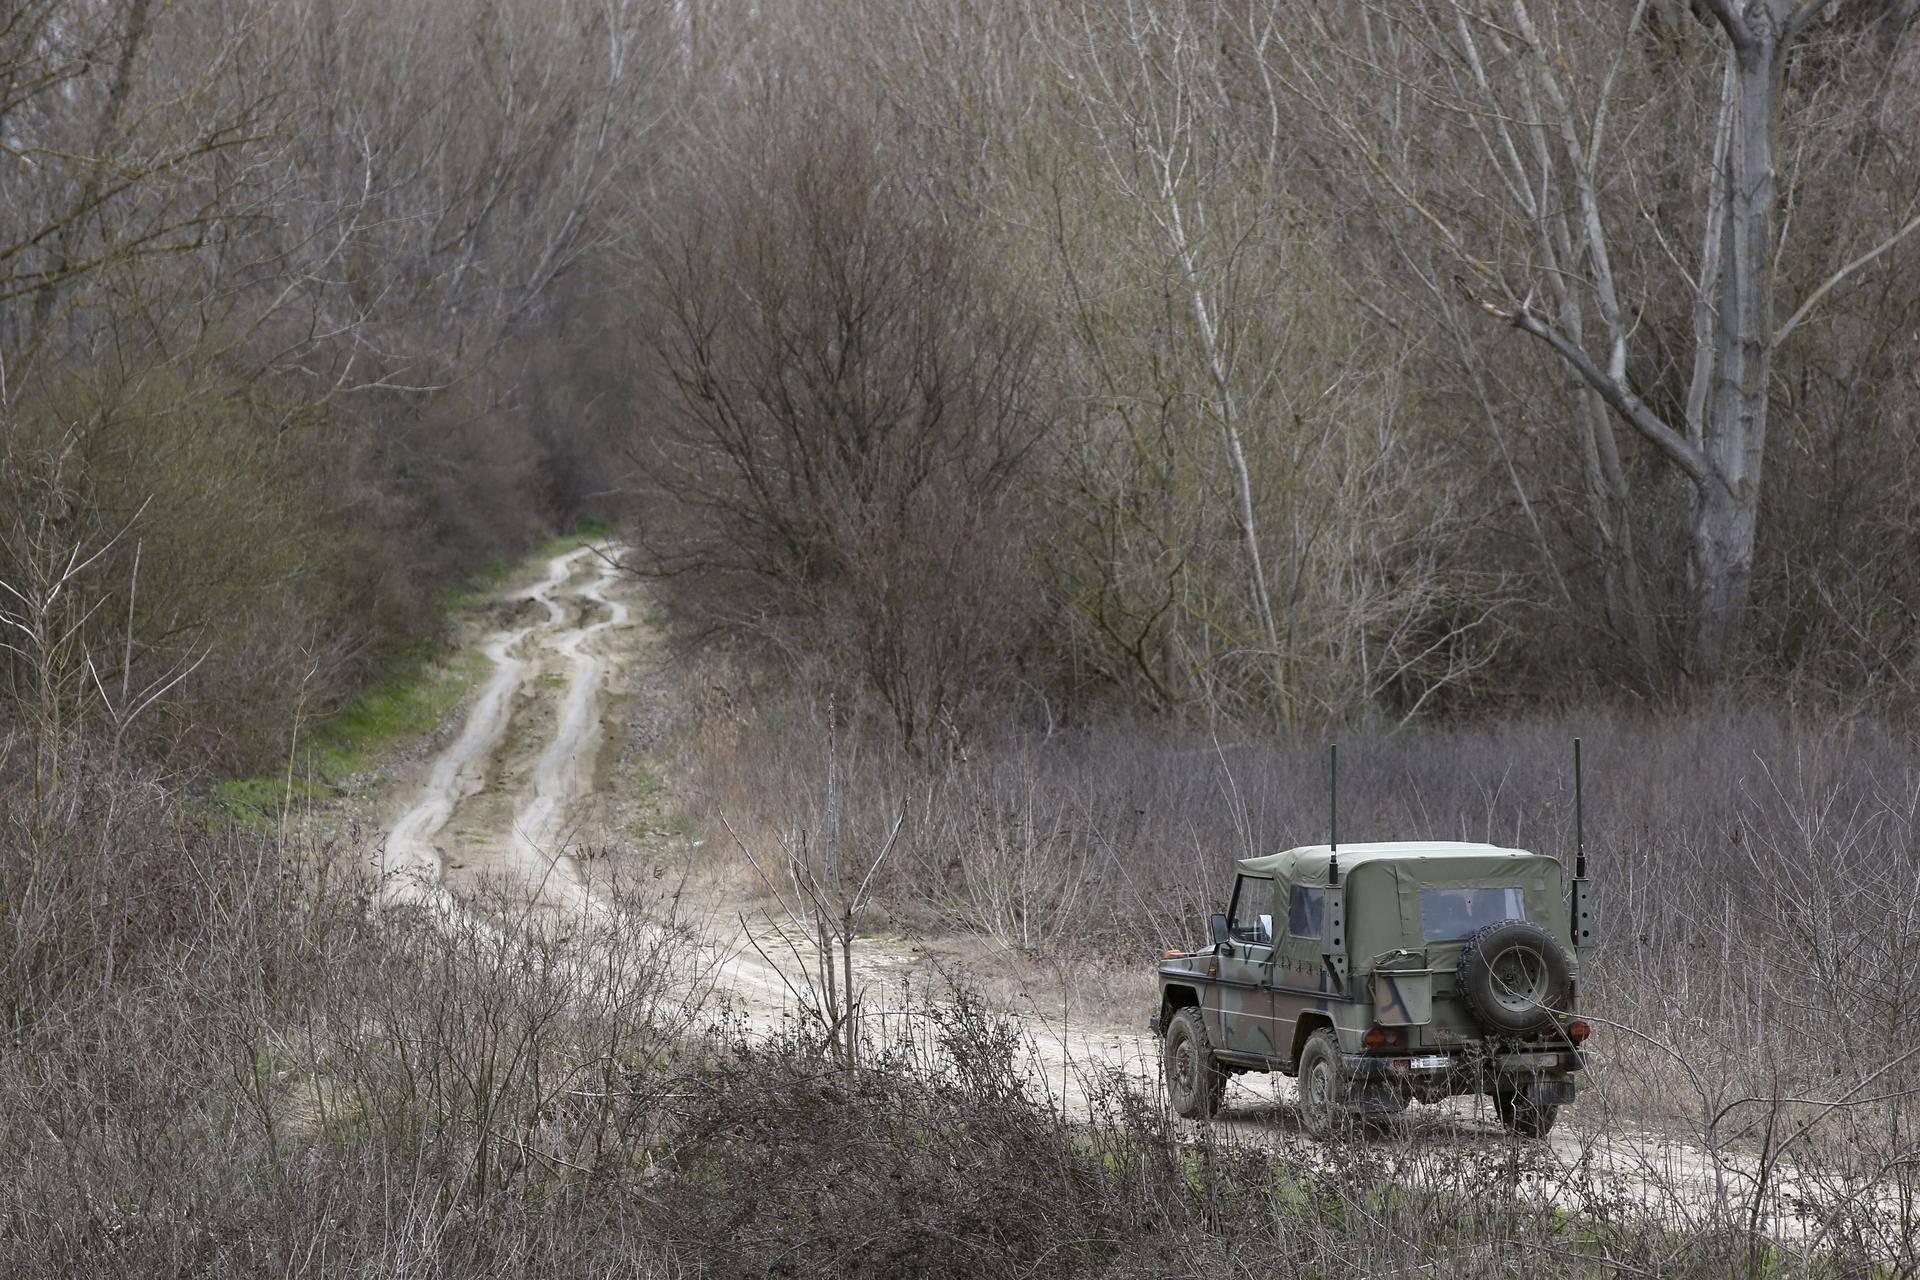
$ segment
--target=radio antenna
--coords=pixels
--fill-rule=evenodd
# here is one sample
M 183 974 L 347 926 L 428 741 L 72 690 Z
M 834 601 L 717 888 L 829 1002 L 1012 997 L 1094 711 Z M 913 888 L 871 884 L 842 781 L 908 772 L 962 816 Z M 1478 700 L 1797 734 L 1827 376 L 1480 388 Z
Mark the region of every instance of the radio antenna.
M 1330 744 L 1330 808 L 1329 812 L 1330 830 L 1330 856 L 1328 873 L 1330 885 L 1337 886 L 1339 882 L 1338 841 L 1338 744 Z
M 1584 959 L 1593 940 L 1592 904 L 1588 895 L 1587 866 L 1584 844 L 1584 807 L 1581 738 L 1575 737 L 1574 742 L 1575 833 L 1575 864 L 1570 896 L 1570 932 L 1577 954 Z
M 1584 849 L 1584 817 L 1581 751 L 1581 739 L 1577 736 L 1574 740 L 1574 777 L 1576 812 L 1576 848 L 1575 879 L 1584 879 L 1587 873 Z

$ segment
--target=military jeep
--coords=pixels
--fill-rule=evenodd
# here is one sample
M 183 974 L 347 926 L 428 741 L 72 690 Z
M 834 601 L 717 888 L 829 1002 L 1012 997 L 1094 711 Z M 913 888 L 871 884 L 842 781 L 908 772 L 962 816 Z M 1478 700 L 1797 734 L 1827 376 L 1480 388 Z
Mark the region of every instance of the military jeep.
M 1307 1132 L 1324 1139 L 1355 1123 L 1397 1115 L 1411 1099 L 1429 1103 L 1460 1094 L 1489 1094 L 1502 1122 L 1517 1135 L 1544 1137 L 1562 1105 L 1572 1102 L 1589 1026 L 1574 1014 L 1582 956 L 1592 942 L 1582 865 L 1568 897 L 1558 859 L 1492 845 L 1426 842 L 1310 846 L 1241 861 L 1227 911 L 1211 918 L 1212 944 L 1196 952 L 1166 952 L 1158 966 L 1159 1008 L 1149 1027 L 1163 1037 L 1163 1068 L 1171 1105 L 1184 1118 L 1205 1118 L 1218 1111 L 1229 1076 L 1252 1070 L 1297 1076 L 1300 1115 Z

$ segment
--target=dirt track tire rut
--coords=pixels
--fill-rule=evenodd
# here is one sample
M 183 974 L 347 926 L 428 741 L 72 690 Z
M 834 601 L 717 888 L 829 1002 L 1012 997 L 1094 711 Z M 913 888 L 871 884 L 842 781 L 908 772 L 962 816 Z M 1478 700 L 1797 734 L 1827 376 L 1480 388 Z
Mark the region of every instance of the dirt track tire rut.
M 602 739 L 602 706 L 613 660 L 594 651 L 601 634 L 628 623 L 629 607 L 611 593 L 620 577 L 609 550 L 584 546 L 548 560 L 543 578 L 529 590 L 493 606 L 494 617 L 507 623 L 480 643 L 493 669 L 472 700 L 458 734 L 429 763 L 412 801 L 388 831 L 381 857 L 381 895 L 384 902 L 428 905 L 446 914 L 472 914 L 476 898 L 491 880 L 533 904 L 590 911 L 596 901 L 568 855 L 583 804 L 590 794 Z

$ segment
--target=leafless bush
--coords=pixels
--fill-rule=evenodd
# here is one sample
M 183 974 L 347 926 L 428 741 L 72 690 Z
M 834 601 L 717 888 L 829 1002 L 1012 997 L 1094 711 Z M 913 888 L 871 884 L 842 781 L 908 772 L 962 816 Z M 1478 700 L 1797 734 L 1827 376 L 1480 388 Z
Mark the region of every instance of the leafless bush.
M 1023 789 L 1011 794 L 992 792 L 979 797 L 980 812 L 953 816 L 951 823 L 932 843 L 951 849 L 958 872 L 952 912 L 960 922 L 1008 950 L 1020 954 L 1048 953 L 1084 927 L 1086 904 L 1082 898 L 1090 879 L 1091 849 L 1067 827 L 1068 817 L 1037 794 L 1030 774 Z
M 259 1273 L 324 1255 L 332 1272 L 502 1274 L 528 1267 L 562 1269 L 584 1257 L 627 1257 L 640 1274 L 670 1273 L 673 1246 L 598 1197 L 629 1180 L 661 1139 L 658 1105 L 696 1010 L 668 981 L 682 938 L 671 915 L 646 896 L 619 891 L 608 914 L 561 937 L 372 911 L 366 882 L 334 872 L 352 850 L 283 849 L 272 838 L 234 829 L 211 831 L 151 776 L 72 748 L 55 789 L 36 792 L 17 739 L 0 756 L 0 920 L 7 998 L 0 1015 L 10 1049 L 0 1070 L 0 1147 L 14 1172 L 0 1196 L 0 1260 L 18 1274 Z
M 741 637 L 786 660 L 817 688 L 870 697 L 913 750 L 929 750 L 973 728 L 1012 684 L 1034 585 L 1019 569 L 1020 476 L 1049 423 L 1034 382 L 1034 327 L 990 276 L 966 234 L 897 180 L 868 125 L 802 105 L 789 122 L 770 109 L 741 144 L 751 160 L 702 183 L 698 214 L 670 228 L 646 267 L 660 331 L 658 415 L 636 424 L 631 450 L 643 473 L 641 560 L 694 635 Z
M 864 1045 L 864 991 L 855 976 L 856 937 L 873 897 L 877 875 L 892 853 L 906 815 L 899 812 L 871 848 L 848 841 L 840 826 L 844 799 L 838 722 L 830 704 L 824 730 L 826 755 L 824 809 L 821 826 L 776 833 L 777 855 L 762 856 L 721 816 L 736 849 L 745 857 L 786 918 L 774 926 L 780 940 L 769 944 L 801 961 L 794 969 L 800 984 L 797 988 L 743 919 L 739 922 L 750 943 L 797 998 L 801 1011 L 852 1079 Z

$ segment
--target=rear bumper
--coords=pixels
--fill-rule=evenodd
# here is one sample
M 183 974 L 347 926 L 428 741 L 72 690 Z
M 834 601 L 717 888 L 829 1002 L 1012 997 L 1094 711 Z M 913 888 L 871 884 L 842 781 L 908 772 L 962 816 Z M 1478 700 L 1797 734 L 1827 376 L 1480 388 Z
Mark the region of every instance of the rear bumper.
M 1452 1095 L 1510 1091 L 1524 1094 L 1537 1105 L 1558 1105 L 1575 1101 L 1574 1073 L 1584 1069 L 1584 1057 L 1579 1050 L 1546 1050 L 1483 1055 L 1437 1054 L 1394 1057 L 1342 1054 L 1342 1062 L 1351 1080 L 1395 1088 L 1427 1101 Z
M 1523 1074 L 1568 1073 L 1585 1069 L 1584 1057 L 1580 1050 L 1548 1050 L 1480 1055 L 1469 1054 L 1385 1055 L 1342 1054 L 1342 1063 L 1350 1075 L 1404 1074 L 1425 1076 L 1468 1073 Z

